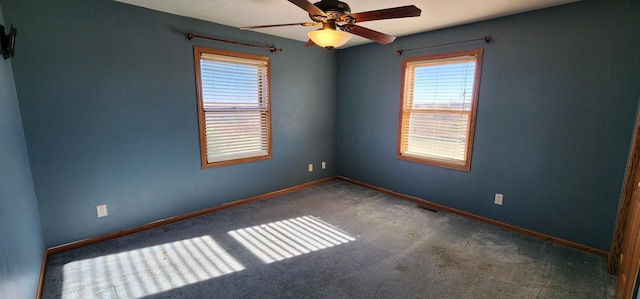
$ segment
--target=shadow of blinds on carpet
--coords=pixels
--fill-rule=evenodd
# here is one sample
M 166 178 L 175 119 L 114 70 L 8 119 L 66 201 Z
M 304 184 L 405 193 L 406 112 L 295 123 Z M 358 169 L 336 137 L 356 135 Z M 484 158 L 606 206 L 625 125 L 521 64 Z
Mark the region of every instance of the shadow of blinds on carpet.
M 243 270 L 246 268 L 228 253 L 209 235 L 113 254 L 87 259 L 66 264 L 63 268 L 63 281 L 62 298 L 140 298 Z
M 345 232 L 336 227 L 321 220 L 313 216 L 304 216 L 292 219 L 279 221 L 231 231 L 227 233 L 245 247 L 257 257 L 267 264 L 335 246 L 356 240 Z

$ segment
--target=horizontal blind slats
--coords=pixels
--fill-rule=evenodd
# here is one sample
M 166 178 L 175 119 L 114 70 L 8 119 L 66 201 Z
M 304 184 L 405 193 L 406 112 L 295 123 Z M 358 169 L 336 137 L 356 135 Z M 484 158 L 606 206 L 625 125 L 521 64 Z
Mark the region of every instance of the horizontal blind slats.
M 259 151 L 237 152 L 230 154 L 221 154 L 216 156 L 208 157 L 208 162 L 211 163 L 231 160 L 256 157 L 268 155 L 268 151 L 261 150 Z
M 407 143 L 407 152 L 422 153 L 457 160 L 464 160 L 465 149 L 468 123 L 468 116 L 461 117 L 456 115 L 446 114 L 437 114 L 412 114 L 409 120 L 409 125 Z
M 408 62 L 405 67 L 405 84 L 403 92 L 403 115 L 401 121 L 401 131 L 400 146 L 403 155 L 413 156 L 439 160 L 461 165 L 465 163 L 470 116 L 472 107 L 475 72 L 475 56 L 454 57 L 434 60 Z
M 211 161 L 219 159 L 215 157 L 229 155 L 235 153 L 245 153 L 252 152 L 258 154 L 262 153 L 268 150 L 268 135 L 261 132 L 268 130 L 268 117 L 262 113 L 249 112 L 243 113 L 228 113 L 206 112 L 207 146 L 208 155 Z
M 213 61 L 224 62 L 230 62 L 235 64 L 258 65 L 266 65 L 268 61 L 262 60 L 232 56 L 222 55 L 210 53 L 201 53 L 201 60 Z
M 270 142 L 270 115 L 268 109 L 269 105 L 268 62 L 264 60 L 260 60 L 207 53 L 202 53 L 200 63 L 202 95 L 207 156 L 208 163 L 268 155 Z

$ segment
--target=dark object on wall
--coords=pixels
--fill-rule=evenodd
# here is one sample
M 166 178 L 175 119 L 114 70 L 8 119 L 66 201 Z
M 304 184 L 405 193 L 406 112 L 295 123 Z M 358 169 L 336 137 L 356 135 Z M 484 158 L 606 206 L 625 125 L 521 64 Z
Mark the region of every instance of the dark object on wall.
M 0 50 L 5 60 L 11 57 L 14 57 L 15 40 L 16 38 L 17 30 L 12 24 L 8 34 L 5 34 L 4 26 L 0 24 Z

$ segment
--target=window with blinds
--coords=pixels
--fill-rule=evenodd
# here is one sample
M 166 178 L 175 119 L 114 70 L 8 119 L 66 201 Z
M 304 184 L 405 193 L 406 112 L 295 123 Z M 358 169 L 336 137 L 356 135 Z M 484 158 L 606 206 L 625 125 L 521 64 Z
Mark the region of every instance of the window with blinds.
M 475 122 L 483 49 L 477 49 L 466 51 L 411 58 L 403 60 L 403 87 L 398 152 L 398 158 L 418 162 L 456 169 L 469 171 L 475 126 Z
M 267 159 L 271 159 L 271 139 L 269 57 L 205 48 L 195 46 L 194 50 L 197 88 L 202 166 L 206 168 Z

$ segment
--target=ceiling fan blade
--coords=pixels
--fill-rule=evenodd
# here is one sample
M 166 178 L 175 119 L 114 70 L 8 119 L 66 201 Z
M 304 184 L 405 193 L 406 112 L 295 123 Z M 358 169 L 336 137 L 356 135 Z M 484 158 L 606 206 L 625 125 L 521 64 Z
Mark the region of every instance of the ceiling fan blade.
M 306 42 L 305 47 L 311 47 L 316 45 L 310 38 L 307 43 Z
M 303 23 L 297 23 L 281 24 L 267 25 L 249 26 L 241 27 L 238 29 L 245 30 L 255 29 L 264 28 L 276 27 L 289 26 L 293 26 L 297 25 L 304 26 L 314 26 L 319 24 L 320 23 L 309 22 L 305 22 Z
M 325 12 L 320 9 L 310 2 L 305 0 L 288 0 L 288 1 L 297 6 L 303 9 L 313 16 L 327 16 Z
M 391 8 L 372 11 L 356 13 L 349 15 L 357 20 L 355 22 L 361 22 L 377 20 L 399 18 L 420 16 L 421 10 L 413 5 Z
M 346 24 L 339 27 L 343 30 L 350 33 L 356 35 L 369 39 L 384 45 L 388 44 L 394 41 L 396 37 L 366 28 L 357 25 L 351 24 Z

